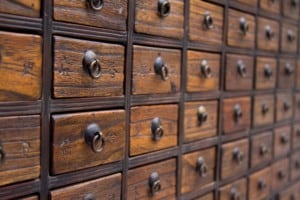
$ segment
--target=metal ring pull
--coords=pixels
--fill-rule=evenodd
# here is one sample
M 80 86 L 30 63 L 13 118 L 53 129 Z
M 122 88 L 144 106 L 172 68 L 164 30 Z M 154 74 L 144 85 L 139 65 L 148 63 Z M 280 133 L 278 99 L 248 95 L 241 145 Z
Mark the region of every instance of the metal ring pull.
M 208 114 L 207 116 L 207 112 L 205 106 L 202 106 L 202 105 L 198 107 L 198 113 L 197 111 L 198 121 L 200 125 L 204 124 L 207 120 Z
M 273 73 L 271 68 L 269 64 L 266 64 L 264 67 L 264 76 L 268 78 L 270 78 L 271 77 Z
M 241 196 L 237 189 L 236 188 L 232 188 L 230 192 L 230 200 L 241 200 Z
M 163 127 L 162 127 L 160 118 L 157 117 L 153 119 L 151 124 L 152 138 L 155 142 L 156 141 L 160 140 L 163 136 L 164 132 Z
M 296 38 L 296 37 L 293 31 L 292 30 L 288 30 L 287 33 L 287 38 L 289 42 L 293 42 Z
M 212 29 L 213 27 L 213 19 L 211 15 L 209 14 L 211 13 L 206 13 L 204 16 L 204 24 L 207 30 L 208 29 Z
M 281 180 L 285 178 L 286 176 L 286 172 L 285 172 L 282 170 L 280 170 L 277 174 L 278 178 Z
M 171 10 L 171 6 L 169 0 L 158 0 L 158 13 L 161 17 L 165 17 L 169 15 Z
M 5 156 L 5 154 L 2 146 L 0 146 L 0 165 L 4 162 Z
M 88 125 L 88 127 L 86 129 L 84 134 L 86 143 L 90 146 L 93 151 L 93 152 L 98 153 L 102 151 L 105 145 L 105 141 L 102 133 L 100 127 L 96 124 L 95 123 Z
M 280 142 L 283 144 L 287 144 L 289 141 L 288 137 L 285 135 L 281 135 L 280 138 Z
M 284 101 L 283 104 L 283 108 L 284 112 L 285 112 L 289 111 L 290 107 L 291 107 L 289 103 L 286 101 Z
M 267 186 L 266 181 L 264 179 L 260 179 L 258 182 L 258 187 L 260 190 L 264 190 Z
M 96 200 L 95 196 L 92 194 L 88 194 L 84 196 L 84 200 Z
M 269 153 L 269 150 L 265 144 L 261 144 L 260 147 L 260 155 L 263 156 L 264 156 Z
M 157 172 L 152 172 L 150 176 L 148 182 L 150 189 L 150 190 L 152 194 L 153 195 L 157 193 L 161 190 L 161 185 L 159 175 Z
M 235 149 L 234 147 L 232 154 L 233 152 L 233 159 L 239 164 L 241 164 L 243 162 L 244 158 L 244 153 L 242 151 L 241 152 L 237 146 Z
M 240 27 L 240 32 L 244 35 L 246 35 L 249 30 L 249 24 L 244 17 L 242 17 L 239 19 L 240 23 L 239 29 Z
M 234 107 L 234 118 L 236 122 L 240 120 L 242 118 L 243 114 L 241 107 L 239 104 L 236 104 Z
M 275 34 L 272 29 L 271 26 L 267 25 L 265 28 L 265 31 L 266 37 L 269 41 L 270 40 L 273 38 L 274 38 Z
M 246 66 L 242 60 L 238 60 L 237 65 L 237 70 L 240 76 L 242 77 L 246 77 L 247 75 L 247 70 Z
M 262 114 L 264 115 L 268 113 L 269 111 L 269 107 L 267 103 L 263 103 L 262 106 Z
M 104 0 L 87 0 L 90 7 L 94 10 L 101 10 L 102 9 L 104 4 Z
M 91 50 L 89 50 L 85 52 L 83 60 L 83 65 L 84 69 L 92 78 L 97 79 L 101 76 L 101 67 L 99 59 L 98 59 L 96 54 Z
M 207 176 L 208 169 L 204 159 L 203 157 L 199 157 L 197 160 L 196 165 L 196 171 L 199 173 L 200 177 L 204 177 Z
M 290 63 L 286 63 L 285 67 L 284 71 L 285 69 L 285 74 L 289 76 L 293 74 L 294 70 L 294 68 Z
M 165 81 L 168 80 L 168 69 L 163 60 L 160 56 L 156 58 L 154 65 L 155 73 L 161 76 L 161 79 Z

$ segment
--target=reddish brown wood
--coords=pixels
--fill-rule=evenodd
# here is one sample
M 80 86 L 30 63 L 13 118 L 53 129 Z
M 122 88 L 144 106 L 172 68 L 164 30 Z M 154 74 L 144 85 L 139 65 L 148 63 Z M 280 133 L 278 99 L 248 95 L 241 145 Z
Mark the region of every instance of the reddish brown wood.
M 285 155 L 290 151 L 291 137 L 291 127 L 289 126 L 286 126 L 278 128 L 275 129 L 274 138 L 274 157 L 276 157 L 280 156 Z
M 252 7 L 256 7 L 257 5 L 257 1 L 259 0 L 230 0 L 233 2 L 239 2 L 239 3 L 247 5 Z
M 274 14 L 279 14 L 280 12 L 281 4 L 281 0 L 273 0 L 275 1 L 267 0 L 259 0 L 259 6 L 262 11 L 264 11 Z
M 292 1 L 286 0 L 282 0 L 283 4 L 283 15 L 286 17 L 291 18 L 297 20 L 299 17 L 299 1 L 295 7 L 292 3 Z
M 273 94 L 267 94 L 265 95 L 258 95 L 254 97 L 253 119 L 253 126 L 255 127 L 267 125 L 271 125 L 274 121 L 274 117 L 275 111 L 274 112 L 275 106 L 275 98 Z
M 282 23 L 281 28 L 281 51 L 286 52 L 292 53 L 297 51 L 298 37 L 297 31 L 297 27 L 292 24 L 286 23 Z M 291 42 L 288 38 L 288 32 L 291 31 L 293 36 L 296 38 L 292 41 Z M 286 2 L 288 2 L 287 0 Z
M 236 191 L 237 195 L 238 193 L 241 199 L 246 199 L 247 193 L 246 179 L 240 179 L 238 180 L 237 180 L 224 186 L 219 189 L 220 197 L 219 199 L 222 200 L 232 200 L 232 191 Z
M 272 132 L 264 132 L 266 133 L 261 133 L 258 135 L 252 136 L 251 139 L 251 166 L 252 168 L 263 163 L 267 162 L 271 160 L 273 156 L 272 157 L 273 147 L 273 137 Z
M 296 120 L 300 120 L 300 93 L 295 93 L 294 96 L 294 113 L 295 111 L 294 117 Z
M 32 17 L 40 17 L 41 1 L 42 0 L 1 0 L 0 3 L 0 11 L 1 13 L 5 13 L 17 15 Z
M 300 199 L 300 195 L 299 191 L 300 187 L 300 183 L 298 182 L 295 184 L 294 184 L 280 192 L 278 196 L 278 200 L 290 200 L 294 198 L 295 199 Z
M 300 176 L 300 151 L 298 151 L 294 152 L 291 156 L 291 179 L 294 180 L 298 179 Z
M 276 122 L 289 119 L 292 117 L 293 99 L 290 93 L 277 93 L 276 100 Z M 285 104 L 289 107 L 287 110 L 287 107 L 285 105 Z
M 295 61 L 294 59 L 282 58 L 281 58 L 279 62 L 278 77 L 279 75 L 278 82 L 278 88 L 291 88 L 294 86 L 296 73 L 297 66 Z M 287 64 L 292 70 L 292 72 L 291 73 L 287 73 Z
M 267 167 L 250 175 L 249 180 L 249 193 L 248 197 L 249 199 L 262 200 L 267 198 L 271 189 L 271 168 L 269 167 Z
M 262 57 L 258 56 L 256 59 L 256 65 L 255 84 L 255 88 L 258 89 L 271 89 L 276 87 L 277 68 L 277 62 L 275 58 L 269 57 Z M 265 74 L 265 70 L 266 68 L 271 70 L 272 73 L 270 77 Z
M 256 36 L 256 41 L 258 49 L 269 51 L 277 51 L 279 50 L 279 46 L 280 30 L 279 23 L 276 21 L 265 18 L 259 17 L 258 20 L 258 32 Z M 266 28 L 269 27 L 270 27 L 272 32 L 274 35 L 269 39 L 266 34 Z
M 298 123 L 294 125 L 293 130 L 292 137 L 293 149 L 300 148 L 300 124 Z
M 285 159 L 282 159 L 273 163 L 271 166 L 272 173 L 271 174 L 272 185 L 271 186 L 272 190 L 274 191 L 280 188 L 286 184 L 288 183 L 289 171 L 289 159 L 287 158 L 283 158 Z
M 194 200 L 213 200 L 214 198 L 213 193 L 209 193 L 205 195 L 200 197 L 195 198 Z

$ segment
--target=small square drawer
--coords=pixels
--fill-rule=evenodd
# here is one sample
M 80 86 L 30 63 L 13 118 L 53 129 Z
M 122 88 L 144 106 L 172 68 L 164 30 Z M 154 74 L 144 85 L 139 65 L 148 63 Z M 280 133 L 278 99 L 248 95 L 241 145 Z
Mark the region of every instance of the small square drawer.
M 184 114 L 184 141 L 187 142 L 192 142 L 201 139 L 209 137 L 216 136 L 217 134 L 218 111 L 218 101 L 200 101 L 198 102 L 187 102 L 185 103 Z
M 250 175 L 249 180 L 249 194 L 248 199 L 251 200 L 249 199 L 261 200 L 266 199 L 267 195 L 268 196 L 271 189 L 271 179 L 270 175 L 271 173 L 271 169 L 272 168 L 268 167 L 261 170 Z
M 294 117 L 296 120 L 300 120 L 300 93 L 294 93 L 294 108 L 293 106 L 294 110 Z
M 53 131 L 52 142 L 52 174 L 59 174 L 73 171 L 99 165 L 118 161 L 123 159 L 125 146 L 125 114 L 124 110 L 113 110 L 109 111 L 104 111 L 86 112 L 70 114 L 57 114 L 52 116 Z
M 0 182 L 0 186 L 23 181 L 39 178 L 40 174 L 40 116 L 36 115 L 31 116 L 20 116 L 0 117 Z
M 248 158 L 249 146 L 247 138 L 242 140 L 236 141 L 229 143 L 223 144 L 222 147 L 222 161 L 221 178 L 224 179 L 228 178 L 231 176 L 243 173 L 244 172 L 248 169 Z
M 253 126 L 255 127 L 267 125 L 272 124 L 274 121 L 274 114 L 275 102 L 273 94 L 269 95 L 269 94 L 265 95 L 258 95 L 254 97 L 253 119 Z
M 179 39 L 183 37 L 184 9 L 184 0 L 137 0 L 135 7 L 135 32 L 147 34 L 166 37 L 175 38 Z
M 258 49 L 262 50 L 273 51 L 278 51 L 279 49 L 279 43 L 280 31 L 279 24 L 277 21 L 271 20 L 264 18 L 260 17 L 259 19 L 258 17 L 258 32 L 256 40 Z
M 36 35 L 22 34 L 13 33 L 0 31 L 0 42 L 1 46 L 0 51 L 0 102 L 5 101 L 32 101 L 40 99 L 41 95 L 41 91 L 42 61 L 42 41 L 41 37 Z M 9 1 L 13 4 L 13 1 Z
M 290 186 L 284 190 L 280 192 L 278 196 L 278 200 L 296 200 L 300 199 L 300 193 L 299 191 L 300 187 L 300 183 L 298 182 L 294 184 L 295 185 Z
M 0 13 L 5 13 L 23 16 L 32 17 L 40 17 L 41 0 L 20 1 L 5 0 L 1 0 L 0 3 Z
M 286 17 L 292 18 L 296 20 L 298 19 L 299 15 L 299 1 L 297 0 L 282 0 L 283 4 L 283 15 Z
M 227 42 L 228 46 L 232 46 L 244 48 L 254 48 L 255 44 L 255 19 L 253 15 L 248 14 L 238 11 L 231 9 L 229 9 L 228 23 Z
M 224 8 L 211 3 L 206 2 L 202 0 L 190 0 L 189 17 L 189 40 L 194 42 L 209 43 L 221 45 L 223 40 L 224 20 L 223 18 L 224 14 Z
M 148 47 L 140 46 L 134 46 L 133 51 L 133 68 L 132 93 L 136 95 L 137 94 L 145 94 L 176 93 L 180 91 L 180 82 L 181 60 L 181 54 L 180 50 L 175 50 L 159 48 Z
M 70 186 L 64 188 L 58 189 L 51 191 L 51 200 L 71 199 L 73 200 L 82 199 L 86 200 L 95 199 L 113 199 L 117 200 L 121 199 L 121 174 L 119 173 L 120 174 L 116 174 L 105 177 L 90 181 Z
M 250 97 L 240 97 L 236 98 L 232 98 L 224 99 L 223 102 L 223 119 L 222 117 L 223 125 L 223 130 L 224 134 L 226 134 L 239 131 L 247 131 L 250 129 L 251 117 L 251 101 Z
M 286 52 L 296 53 L 297 51 L 298 37 L 297 32 L 298 34 L 298 30 L 296 25 L 289 24 L 287 23 L 282 23 L 281 38 L 281 51 Z M 287 0 L 286 2 L 288 2 Z
M 296 80 L 296 85 L 297 89 L 300 89 L 300 59 L 298 59 L 296 65 L 297 65 L 296 68 L 297 68 L 296 71 L 296 78 L 295 76 Z M 300 44 L 299 47 L 300 49 Z M 299 51 L 300 53 L 300 50 Z
M 299 124 L 295 124 L 293 128 L 292 140 L 293 144 L 293 149 L 300 148 L 300 124 L 298 123 Z
M 116 30 L 125 31 L 126 29 L 127 16 L 127 12 L 128 0 L 109 1 L 77 0 L 67 1 L 57 0 L 53 0 L 53 14 L 54 20 L 73 23 L 78 24 Z
M 295 60 L 291 59 L 281 58 L 279 63 L 278 80 L 278 88 L 283 89 L 287 88 L 291 88 L 294 86 L 296 70 L 296 65 Z
M 144 199 L 175 199 L 176 189 L 176 160 L 174 159 L 164 161 L 160 162 L 129 170 L 128 174 L 127 183 L 127 199 Z
M 85 97 L 106 96 L 123 96 L 124 68 L 124 47 L 120 45 L 72 39 L 58 36 L 54 36 L 54 81 L 53 80 L 54 87 L 54 97 L 57 98 Z
M 277 94 L 276 107 L 276 122 L 284 120 L 287 120 L 292 118 L 293 99 L 291 94 L 287 93 L 279 93 Z
M 252 168 L 257 166 L 261 164 L 271 160 L 272 159 L 273 145 L 273 137 L 272 132 L 266 132 L 258 135 L 252 136 L 251 141 L 251 166 Z
M 232 2 L 236 2 L 246 5 L 253 7 L 256 7 L 257 5 L 257 0 L 229 0 Z
M 235 181 L 232 183 L 226 185 L 219 189 L 219 199 L 222 200 L 229 200 L 238 199 L 236 200 L 242 199 L 246 199 L 247 192 L 246 179 L 240 179 L 236 181 Z
M 290 151 L 291 137 L 291 127 L 289 126 L 286 126 L 278 128 L 275 129 L 274 140 L 274 156 L 276 157 L 281 156 L 286 154 Z
M 248 90 L 252 89 L 253 85 L 254 62 L 254 61 L 253 57 L 249 56 L 234 54 L 227 54 L 226 57 L 226 69 L 225 86 L 226 90 L 230 91 L 243 90 Z
M 257 57 L 256 60 L 256 73 L 255 88 L 258 89 L 271 89 L 276 87 L 277 67 L 277 62 L 275 58 L 267 57 Z
M 190 153 L 183 155 L 182 164 L 182 170 L 181 168 L 182 175 L 181 192 L 182 194 L 198 190 L 200 190 L 212 185 L 215 179 L 216 157 L 216 152 L 215 148 L 208 148 L 210 149 L 201 150 L 196 152 Z
M 207 194 L 206 194 L 200 197 L 195 198 L 192 200 L 214 200 L 214 196 L 212 192 Z
M 280 188 L 286 184 L 288 183 L 289 169 L 289 162 L 288 158 L 286 158 L 275 162 L 275 163 L 272 164 L 271 169 L 271 182 L 272 180 L 271 187 L 273 191 L 274 191 Z
M 292 167 L 291 174 L 291 179 L 294 180 L 298 179 L 300 176 L 300 151 L 296 151 L 298 152 L 294 152 L 291 157 L 291 166 L 292 164 L 291 169 Z
M 220 54 L 202 52 L 192 51 L 189 50 L 187 54 L 187 92 L 199 92 L 206 91 L 219 90 L 220 69 L 221 67 L 221 58 Z
M 271 12 L 269 13 L 275 14 L 279 14 L 280 12 L 281 4 L 281 0 L 259 0 L 259 6 L 262 11 Z
M 177 145 L 178 131 L 178 105 L 156 105 L 154 106 L 146 106 L 132 107 L 131 110 L 130 133 L 130 155 L 133 156 L 151 152 L 176 146 Z

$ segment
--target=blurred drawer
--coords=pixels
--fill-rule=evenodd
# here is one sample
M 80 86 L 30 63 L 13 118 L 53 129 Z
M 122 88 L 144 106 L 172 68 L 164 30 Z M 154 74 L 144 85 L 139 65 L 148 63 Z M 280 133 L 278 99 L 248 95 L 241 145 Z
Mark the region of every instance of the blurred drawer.
M 39 200 L 39 197 L 37 196 L 29 196 L 31 197 L 18 198 L 18 200 Z
M 259 0 L 259 6 L 262 11 L 271 12 L 269 13 L 275 14 L 279 14 L 280 12 L 281 4 L 281 0 Z
M 247 5 L 252 7 L 256 7 L 257 5 L 257 0 L 231 0 L 229 1 L 236 2 Z
M 258 20 L 258 31 L 256 41 L 258 49 L 272 51 L 278 51 L 279 49 L 279 43 L 280 31 L 279 24 L 277 21 L 271 20 L 265 18 L 259 17 Z
M 17 15 L 32 17 L 40 17 L 41 0 L 33 0 L 19 1 L 5 0 L 1 0 L 0 3 L 0 13 L 5 13 Z
M 281 51 L 286 52 L 295 53 L 297 52 L 298 36 L 297 34 L 298 32 L 297 26 L 290 24 L 286 23 L 282 23 L 281 30 Z M 286 2 L 288 2 L 287 0 Z
M 300 120 L 300 93 L 294 93 L 294 108 L 293 106 L 294 110 L 294 119 L 299 120 Z
M 300 182 L 297 182 L 297 183 L 290 186 L 284 190 L 280 192 L 278 196 L 278 200 L 296 200 L 300 199 L 300 191 L 299 193 L 300 186 Z
M 271 160 L 272 159 L 273 145 L 273 137 L 272 132 L 266 132 L 251 137 L 251 166 L 252 168 L 257 166 L 263 163 L 265 163 Z
M 195 198 L 192 200 L 214 200 L 214 196 L 212 192 L 210 193 L 209 193 L 200 197 Z
M 300 2 L 297 0 L 282 0 L 283 4 L 283 15 L 286 17 L 292 18 L 296 20 L 298 19 L 299 15 L 299 4 Z
M 296 65 L 296 78 L 295 76 L 296 80 L 296 85 L 297 89 L 300 89 L 300 59 L 298 59 Z M 300 49 L 300 44 L 299 47 Z M 300 50 L 299 51 L 300 53 Z
M 271 189 L 271 179 L 270 175 L 271 173 L 271 169 L 272 168 L 268 167 L 261 170 L 250 175 L 249 180 L 249 194 L 248 199 L 262 200 L 267 199 L 268 196 Z
M 219 189 L 219 200 L 239 200 L 246 199 L 247 192 L 246 179 L 240 179 L 236 181 L 235 181 L 232 183 L 228 184 L 224 186 Z
M 289 93 L 277 93 L 276 108 L 276 122 L 283 120 L 286 120 L 291 119 L 293 110 L 293 99 L 291 94 Z
M 300 151 L 296 151 L 298 152 L 294 152 L 291 157 L 291 179 L 294 180 L 298 179 L 300 176 Z
M 300 125 L 299 123 L 294 125 L 292 137 L 293 149 L 300 148 Z
M 291 141 L 291 127 L 289 126 L 286 126 L 278 128 L 275 129 L 274 138 L 274 156 L 276 157 L 281 156 L 286 154 L 290 151 Z
M 271 89 L 276 87 L 277 67 L 277 62 L 275 58 L 267 57 L 257 57 L 256 60 L 256 69 L 255 88 L 258 89 Z
M 272 190 L 275 191 L 282 187 L 288 183 L 289 169 L 289 159 L 287 158 L 274 162 L 271 167 L 272 169 L 271 177 L 272 185 Z
M 275 102 L 273 94 L 270 95 L 266 94 L 268 95 L 258 95 L 254 97 L 253 119 L 253 126 L 256 127 L 260 126 L 269 125 L 273 123 L 274 121 L 274 114 L 275 114 L 274 110 L 275 106 Z
M 296 70 L 296 65 L 295 60 L 291 59 L 289 59 L 281 58 L 279 63 L 278 80 L 278 88 L 291 88 L 294 86 Z

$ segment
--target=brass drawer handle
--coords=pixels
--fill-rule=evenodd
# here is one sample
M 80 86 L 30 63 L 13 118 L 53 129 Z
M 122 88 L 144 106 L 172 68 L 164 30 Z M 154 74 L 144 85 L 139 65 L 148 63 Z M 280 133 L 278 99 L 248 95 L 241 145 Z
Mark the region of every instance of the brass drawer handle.
M 285 178 L 286 176 L 286 172 L 285 172 L 282 170 L 280 170 L 277 174 L 278 178 L 281 180 Z
M 239 20 L 240 24 L 239 29 L 240 27 L 240 32 L 244 35 L 246 35 L 249 30 L 249 24 L 245 18 L 243 17 L 242 16 Z
M 270 40 L 273 38 L 274 38 L 275 34 L 272 29 L 271 26 L 267 25 L 265 28 L 265 34 L 267 39 Z
M 291 2 L 290 2 L 292 7 L 296 7 L 298 5 L 299 1 L 297 0 L 291 0 Z
M 197 160 L 196 165 L 196 171 L 199 173 L 200 177 L 205 177 L 207 176 L 207 172 L 208 170 L 207 166 L 203 157 L 199 157 Z
M 233 159 L 239 164 L 241 164 L 244 160 L 244 153 L 241 151 L 240 150 L 237 146 L 235 149 L 234 147 L 232 154 L 233 152 Z
M 269 150 L 265 144 L 261 144 L 260 147 L 260 155 L 263 156 L 264 156 L 269 153 Z
M 286 144 L 290 141 L 289 140 L 287 136 L 285 135 L 281 135 L 280 138 L 280 142 L 285 145 Z
M 237 123 L 241 118 L 242 118 L 243 114 L 241 107 L 239 104 L 236 104 L 234 107 L 234 118 Z
M 85 194 L 84 200 L 96 200 L 95 196 L 92 194 L 87 194 L 86 196 Z
M 105 145 L 105 141 L 102 133 L 100 128 L 97 124 L 93 123 L 89 125 L 88 126 L 86 129 L 84 134 L 86 143 L 90 146 L 93 151 L 93 152 L 98 153 L 102 151 Z
M 5 158 L 5 154 L 2 146 L 0 146 L 0 167 L 2 163 L 3 164 Z
M 269 111 L 269 107 L 267 103 L 263 103 L 262 106 L 262 114 L 264 115 L 268 113 Z
M 267 186 L 267 185 L 264 179 L 260 179 L 258 182 L 258 186 L 259 190 L 264 190 Z
M 171 6 L 169 0 L 158 0 L 158 13 L 161 17 L 165 17 L 169 15 L 171 10 Z
M 161 185 L 159 175 L 157 172 L 153 172 L 153 174 L 152 172 L 149 178 L 148 185 L 149 183 L 150 190 L 152 194 L 153 195 L 157 193 L 161 190 Z
M 205 78 L 210 78 L 212 75 L 211 69 L 209 65 L 208 66 L 208 61 L 206 60 L 202 60 L 200 64 L 201 69 L 201 73 L 203 74 Z
M 98 59 L 96 54 L 91 50 L 89 50 L 85 52 L 83 60 L 83 66 L 85 71 L 87 71 L 90 76 L 94 79 L 98 79 L 101 75 L 101 67 L 99 59 Z
M 163 127 L 162 127 L 160 118 L 157 117 L 153 119 L 151 124 L 152 138 L 154 141 L 158 141 L 159 140 L 163 137 L 164 133 Z
M 246 66 L 242 60 L 238 60 L 237 65 L 237 70 L 240 76 L 242 77 L 246 77 L 247 74 L 247 70 Z
M 266 64 L 264 67 L 264 75 L 266 78 L 270 78 L 273 74 L 273 72 L 269 64 Z
M 207 12 L 204 16 L 204 23 L 203 21 L 204 24 L 206 29 L 212 29 L 213 27 L 213 20 L 212 16 L 208 13 Z
M 90 7 L 94 10 L 101 10 L 102 9 L 104 4 L 104 0 L 87 0 L 88 3 Z
M 168 69 L 163 60 L 160 56 L 156 58 L 154 65 L 155 73 L 161 76 L 161 79 L 165 81 L 168 80 Z
M 241 196 L 237 189 L 236 188 L 232 188 L 230 192 L 230 200 L 241 200 Z
M 283 104 L 283 108 L 284 112 L 285 112 L 289 111 L 290 107 L 291 107 L 289 103 L 286 101 L 284 101 Z
M 285 71 L 285 74 L 289 76 L 293 74 L 294 70 L 294 68 L 290 63 L 286 63 L 284 71 Z
M 207 112 L 205 106 L 202 106 L 202 105 L 198 107 L 198 113 L 197 111 L 198 121 L 200 125 L 204 124 L 207 120 L 208 114 L 207 116 Z
M 293 42 L 296 38 L 296 35 L 295 34 L 292 30 L 288 30 L 287 33 L 287 38 L 289 42 Z

